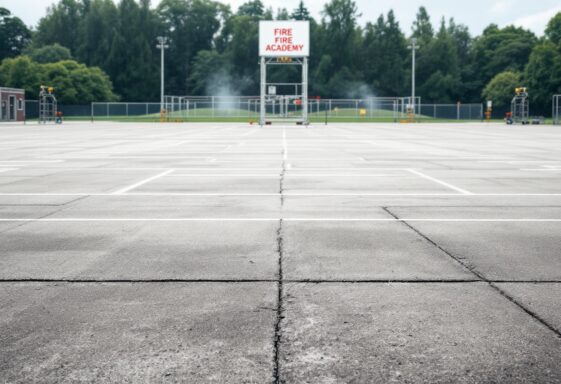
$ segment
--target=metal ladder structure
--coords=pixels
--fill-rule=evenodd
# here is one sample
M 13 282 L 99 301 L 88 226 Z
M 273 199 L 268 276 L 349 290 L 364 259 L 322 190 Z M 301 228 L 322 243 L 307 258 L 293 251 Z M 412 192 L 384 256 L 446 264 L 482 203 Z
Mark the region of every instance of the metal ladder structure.
M 39 97 L 39 124 L 46 124 L 52 122 L 56 122 L 57 114 L 57 100 L 53 93 L 55 88 L 45 86 L 41 86 Z
M 511 115 L 510 124 L 520 124 L 525 125 L 530 124 L 529 111 L 529 95 L 526 87 L 521 87 L 515 89 L 515 95 L 511 103 Z

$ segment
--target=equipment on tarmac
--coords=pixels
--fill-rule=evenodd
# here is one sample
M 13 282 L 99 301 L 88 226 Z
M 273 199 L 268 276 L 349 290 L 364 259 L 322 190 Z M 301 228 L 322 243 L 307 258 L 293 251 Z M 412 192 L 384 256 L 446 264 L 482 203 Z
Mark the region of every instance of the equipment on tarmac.
M 511 109 L 510 114 L 507 114 L 506 122 L 510 125 L 515 124 L 519 124 L 526 125 L 530 123 L 529 116 L 529 95 L 526 87 L 520 87 L 515 89 L 515 95 L 511 103 Z
M 45 124 L 49 122 L 55 122 L 60 123 L 63 121 L 57 122 L 57 101 L 54 95 L 54 89 L 55 88 L 41 85 L 40 89 L 39 98 L 39 124 Z
M 511 106 L 511 110 L 506 116 L 506 123 L 510 125 L 514 124 L 529 125 L 529 124 L 536 125 L 544 124 L 545 120 L 543 116 L 539 116 L 529 117 L 529 95 L 528 91 L 526 87 L 520 87 L 515 89 L 515 96 L 512 101 Z

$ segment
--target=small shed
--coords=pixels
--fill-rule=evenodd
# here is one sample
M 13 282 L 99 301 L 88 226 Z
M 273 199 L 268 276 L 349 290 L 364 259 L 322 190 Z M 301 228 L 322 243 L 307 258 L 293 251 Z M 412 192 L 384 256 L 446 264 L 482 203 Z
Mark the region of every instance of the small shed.
M 22 89 L 8 88 L 0 87 L 0 121 L 4 122 L 9 121 L 14 121 L 23 122 L 25 119 L 25 91 Z

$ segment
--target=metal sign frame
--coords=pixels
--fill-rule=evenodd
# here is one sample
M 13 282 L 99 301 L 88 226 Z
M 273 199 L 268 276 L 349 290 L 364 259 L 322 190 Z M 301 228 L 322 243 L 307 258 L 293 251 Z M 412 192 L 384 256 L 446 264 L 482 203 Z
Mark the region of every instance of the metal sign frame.
M 260 57 L 261 82 L 260 93 L 260 125 L 266 125 L 274 120 L 279 121 L 295 121 L 300 124 L 309 125 L 308 108 L 308 58 L 306 57 L 293 59 L 289 62 L 281 62 L 274 58 Z M 302 81 L 299 83 L 269 83 L 267 80 L 267 67 L 270 65 L 298 65 L 302 67 Z M 300 100 L 302 110 L 301 116 L 293 117 L 284 116 L 267 119 L 267 102 L 272 103 L 282 97 L 296 100 Z M 275 86 L 290 86 L 294 85 L 296 91 L 294 95 L 267 95 L 268 87 Z M 301 89 L 300 95 L 297 90 Z
M 309 125 L 308 107 L 308 58 L 310 47 L 310 28 L 309 21 L 300 21 L 290 20 L 288 21 L 260 21 L 259 43 L 260 65 L 260 115 L 259 122 L 261 126 L 277 121 L 294 121 L 300 124 Z M 302 80 L 298 83 L 268 83 L 267 78 L 268 66 L 274 65 L 294 65 L 302 67 Z M 269 87 L 278 87 L 295 86 L 295 93 L 291 95 L 279 95 L 278 88 L 275 95 L 268 94 Z M 301 115 L 290 117 L 288 113 L 288 106 L 291 99 L 301 107 Z M 275 105 L 278 101 L 280 109 L 286 112 L 279 115 L 267 118 L 268 103 L 271 107 L 274 116 L 275 112 Z M 266 51 L 267 44 L 278 44 L 283 47 L 277 52 Z M 291 47 L 299 47 L 299 49 L 290 51 Z

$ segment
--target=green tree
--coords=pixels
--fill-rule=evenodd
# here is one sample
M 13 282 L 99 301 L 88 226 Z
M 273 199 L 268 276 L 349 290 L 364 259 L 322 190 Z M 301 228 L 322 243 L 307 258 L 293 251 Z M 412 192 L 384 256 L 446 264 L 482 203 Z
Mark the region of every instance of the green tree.
M 118 93 L 127 101 L 143 101 L 156 99 L 159 93 L 158 58 L 156 51 L 156 26 L 154 16 L 150 9 L 150 0 L 141 0 L 138 4 L 133 0 L 122 0 L 118 7 L 119 18 L 115 28 L 115 33 L 107 61 L 107 70 L 113 82 Z
M 78 60 L 83 62 L 90 66 L 98 66 L 107 70 L 109 66 L 108 59 L 116 29 L 115 27 L 119 25 L 119 12 L 113 0 L 91 0 L 82 20 L 79 30 L 79 40 L 77 44 L 77 51 L 74 53 Z
M 474 80 L 477 69 L 473 67 L 471 54 L 473 45 L 473 39 L 467 26 L 455 23 L 454 19 L 450 19 L 448 25 L 448 32 L 455 43 L 459 70 L 460 71 L 461 85 L 460 90 L 459 88 L 460 99 L 465 102 L 480 102 L 480 98 L 481 90 L 478 85 Z
M 163 0 L 158 7 L 157 12 L 170 39 L 170 48 L 167 52 L 166 65 L 168 92 L 174 94 L 187 94 L 193 92 L 187 88 L 187 81 L 189 77 L 190 68 L 198 52 L 212 50 L 214 39 L 222 26 L 220 18 L 225 11 L 224 6 L 217 2 L 208 0 Z
M 419 82 L 419 94 L 426 102 L 435 102 L 450 103 L 459 101 L 461 97 L 461 81 L 457 45 L 446 26 L 445 20 L 442 19 L 440 28 L 437 34 L 428 44 L 424 49 L 418 64 Z
M 237 94 L 237 88 L 230 75 L 230 69 L 226 57 L 215 51 L 200 51 L 197 55 L 193 63 L 192 70 L 189 77 L 190 88 L 193 95 L 208 95 L 219 96 L 217 95 L 227 96 Z
M 279 8 L 277 12 L 276 20 L 289 20 L 291 17 L 286 8 Z
M 0 81 L 7 86 L 25 89 L 28 98 L 33 99 L 37 97 L 41 85 L 47 85 L 55 88 L 58 101 L 64 104 L 85 104 L 97 101 L 117 101 L 117 96 L 113 93 L 110 79 L 101 69 L 94 67 L 89 67 L 71 60 L 62 61 L 55 63 L 42 64 L 34 62 L 27 56 L 20 56 L 16 58 L 4 60 L 0 67 Z
M 229 59 L 232 69 L 232 76 L 237 78 L 240 91 L 241 94 L 258 94 L 259 90 L 258 42 L 258 19 L 245 15 L 240 16 L 235 16 L 227 22 L 231 31 L 230 42 L 225 53 Z
M 546 38 L 554 44 L 559 45 L 561 44 L 561 12 L 559 12 L 550 20 L 546 28 L 545 33 Z
M 47 45 L 40 48 L 32 48 L 25 51 L 26 54 L 31 57 L 32 60 L 38 63 L 55 63 L 61 61 L 67 60 L 71 60 L 72 56 L 69 49 L 60 45 L 56 43 L 52 45 Z
M 292 12 L 291 17 L 292 19 L 297 20 L 309 20 L 311 19 L 309 11 L 304 4 L 304 0 L 301 0 L 299 3 L 297 8 Z
M 394 13 L 390 9 L 386 20 L 382 14 L 375 24 L 369 23 L 366 25 L 362 51 L 364 55 L 362 62 L 364 69 L 364 73 L 366 84 L 370 85 L 376 95 L 383 96 L 395 96 L 405 94 L 405 90 L 407 81 L 405 68 L 408 58 L 407 42 L 396 21 Z
M 68 48 L 74 56 L 78 48 L 80 36 L 80 26 L 88 3 L 80 0 L 60 0 L 57 4 L 53 5 L 48 8 L 47 15 L 40 20 L 34 39 L 34 43 L 38 46 L 49 45 L 56 43 Z
M 527 82 L 529 88 L 532 105 L 532 109 L 536 112 L 543 113 L 549 113 L 550 109 L 552 95 L 561 93 L 561 13 L 558 13 L 549 23 L 546 29 L 545 37 L 533 50 L 530 56 L 528 65 L 526 67 L 524 76 Z
M 5 8 L 0 7 L 0 61 L 8 57 L 14 57 L 20 54 L 29 43 L 31 39 L 31 32 L 19 18 L 12 16 L 10 11 Z
M 487 84 L 482 93 L 482 97 L 486 100 L 493 101 L 493 107 L 501 109 L 509 106 L 515 92 L 516 88 L 521 86 L 521 73 L 512 71 L 506 71 L 497 75 Z
M 258 18 L 262 18 L 265 14 L 265 9 L 263 4 L 261 0 L 250 0 L 239 7 L 237 14 L 241 16 L 248 16 Z
M 473 65 L 476 70 L 474 73 L 476 86 L 481 89 L 496 75 L 507 70 L 519 72 L 523 71 L 525 66 L 528 62 L 530 54 L 537 43 L 537 37 L 531 32 L 518 27 L 510 26 L 500 29 L 495 25 L 491 25 L 483 31 L 483 35 L 477 38 L 474 43 L 473 50 Z
M 412 32 L 413 32 L 412 36 L 418 39 L 420 44 L 425 46 L 428 45 L 434 36 L 434 29 L 431 22 L 430 17 L 428 13 L 426 8 L 422 6 L 419 9 L 414 22 L 413 23 Z
M 19 56 L 15 58 L 10 58 L 3 60 L 0 66 L 0 84 L 7 87 L 18 88 L 25 89 L 27 98 L 36 99 L 42 81 L 40 76 L 39 65 L 26 56 Z
M 348 78 L 347 73 L 353 73 L 353 77 L 359 77 L 357 72 L 358 62 L 362 35 L 360 30 L 357 26 L 357 20 L 360 15 L 355 2 L 351 0 L 332 0 L 324 6 L 322 13 L 323 17 L 320 33 L 322 35 L 319 49 L 321 49 L 322 54 L 329 55 L 332 61 L 334 70 L 343 72 L 340 77 Z M 334 76 L 336 73 L 330 74 Z

